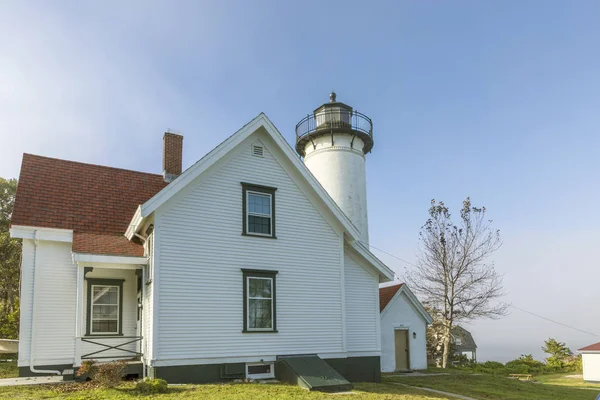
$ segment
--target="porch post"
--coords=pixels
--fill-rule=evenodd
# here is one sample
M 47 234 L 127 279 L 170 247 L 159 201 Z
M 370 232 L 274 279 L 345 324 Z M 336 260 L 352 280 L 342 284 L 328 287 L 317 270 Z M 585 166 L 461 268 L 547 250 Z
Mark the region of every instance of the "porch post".
M 146 347 L 147 347 L 145 331 L 145 323 L 147 322 L 145 318 L 146 289 L 146 279 L 147 268 L 143 265 L 141 269 L 142 274 L 141 291 L 141 310 L 137 310 L 140 314 L 140 332 L 137 332 L 137 336 L 141 336 L 142 338 L 139 343 L 140 343 L 140 349 L 142 365 L 142 378 L 145 379 L 147 370 L 146 359 Z M 135 306 L 140 307 L 140 305 L 138 304 Z
M 78 264 L 77 267 L 77 288 L 76 311 L 76 320 L 75 343 L 75 350 L 74 367 L 81 367 L 82 343 L 81 339 L 83 330 L 82 331 L 82 326 L 84 319 L 83 311 L 84 309 L 84 282 L 85 276 L 84 272 L 83 267 Z

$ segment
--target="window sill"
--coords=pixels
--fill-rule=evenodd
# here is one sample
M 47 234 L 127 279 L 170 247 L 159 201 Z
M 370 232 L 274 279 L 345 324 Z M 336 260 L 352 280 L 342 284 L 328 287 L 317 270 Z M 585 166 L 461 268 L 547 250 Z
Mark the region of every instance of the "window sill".
M 277 237 L 275 236 L 264 235 L 248 233 L 242 233 L 242 236 L 246 236 L 253 237 L 269 239 L 277 239 Z
M 257 330 L 243 330 L 242 333 L 250 333 L 255 334 L 255 333 L 259 334 L 264 333 L 268 334 L 273 333 L 278 333 L 278 330 L 267 330 L 263 331 Z
M 117 334 L 94 334 L 88 333 L 83 337 L 86 338 L 91 338 L 106 337 L 104 338 L 113 337 L 120 337 L 125 336 L 121 333 Z

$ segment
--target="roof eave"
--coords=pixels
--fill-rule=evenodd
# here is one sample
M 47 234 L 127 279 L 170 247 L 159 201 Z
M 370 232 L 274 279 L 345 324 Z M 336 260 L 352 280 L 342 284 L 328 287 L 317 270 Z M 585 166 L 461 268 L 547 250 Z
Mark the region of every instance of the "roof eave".
M 148 259 L 145 257 L 130 256 L 116 255 L 96 254 L 88 253 L 81 253 L 73 252 L 72 256 L 74 263 L 99 263 L 112 264 L 131 265 L 135 265 L 139 266 L 148 264 Z
M 383 283 L 391 281 L 394 279 L 394 272 L 390 269 L 380 260 L 365 246 L 361 242 L 354 240 L 353 241 L 347 240 L 347 243 L 360 255 L 376 269 L 379 273 L 379 283 Z
M 312 174 L 297 155 L 291 146 L 264 113 L 261 113 L 253 119 L 190 167 L 172 182 L 143 204 L 141 205 L 140 216 L 145 219 L 169 199 L 176 194 L 258 129 L 263 127 L 300 173 L 308 182 L 311 187 L 340 222 L 352 242 L 360 239 L 360 233 L 331 197 Z M 128 229 L 129 237 L 133 237 L 133 232 Z
M 138 229 L 142 226 L 144 219 L 142 216 L 142 211 L 141 206 L 138 206 L 129 224 L 125 233 L 125 237 L 129 240 L 132 240 L 134 236 Z
M 73 242 L 73 230 L 69 229 L 52 228 L 20 225 L 12 225 L 9 231 L 10 235 L 12 238 L 45 240 L 63 242 Z

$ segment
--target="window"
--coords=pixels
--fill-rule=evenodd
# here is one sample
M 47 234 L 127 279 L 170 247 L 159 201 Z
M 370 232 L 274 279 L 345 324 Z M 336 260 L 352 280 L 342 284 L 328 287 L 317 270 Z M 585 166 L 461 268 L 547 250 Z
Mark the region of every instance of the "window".
M 88 279 L 87 308 L 87 335 L 122 335 L 122 302 L 123 280 L 93 279 Z
M 275 238 L 275 194 L 276 188 L 262 186 L 242 183 L 243 203 L 243 235 L 251 235 L 271 238 Z
M 243 301 L 244 309 L 244 332 L 277 332 L 276 327 L 276 277 L 277 271 L 249 270 L 243 269 L 244 288 L 243 293 L 244 297 Z
M 152 232 L 147 238 L 146 243 L 146 256 L 148 259 L 147 269 L 146 282 L 144 282 L 148 284 L 152 282 L 153 276 L 154 249 L 154 236 Z
M 459 345 L 458 346 L 462 345 L 462 338 L 460 337 L 456 337 L 455 340 L 455 345 Z
M 274 370 L 274 363 L 269 363 L 265 364 L 261 363 L 259 364 L 246 364 L 246 378 L 251 379 L 266 379 L 275 377 Z

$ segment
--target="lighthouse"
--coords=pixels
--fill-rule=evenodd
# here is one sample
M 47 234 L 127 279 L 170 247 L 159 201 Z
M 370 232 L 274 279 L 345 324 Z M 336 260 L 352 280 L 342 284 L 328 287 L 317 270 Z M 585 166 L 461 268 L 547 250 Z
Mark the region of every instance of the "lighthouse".
M 296 150 L 300 156 L 304 158 L 304 163 L 350 220 L 360 233 L 360 240 L 368 245 L 368 223 L 366 181 L 365 155 L 370 152 L 373 146 L 373 132 L 371 119 L 365 115 L 355 110 L 350 106 L 337 101 L 335 92 L 331 92 L 330 101 L 322 105 L 309 114 L 296 125 Z

